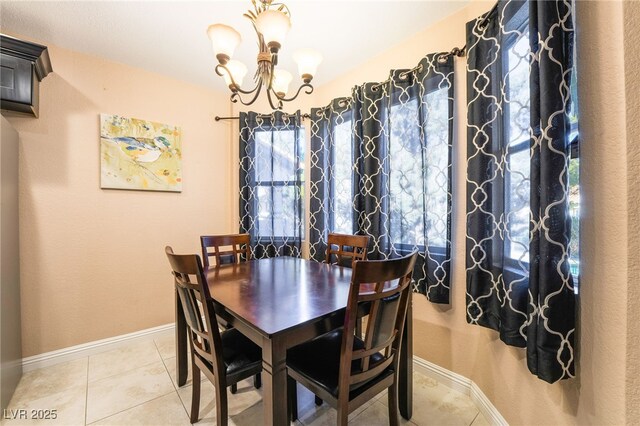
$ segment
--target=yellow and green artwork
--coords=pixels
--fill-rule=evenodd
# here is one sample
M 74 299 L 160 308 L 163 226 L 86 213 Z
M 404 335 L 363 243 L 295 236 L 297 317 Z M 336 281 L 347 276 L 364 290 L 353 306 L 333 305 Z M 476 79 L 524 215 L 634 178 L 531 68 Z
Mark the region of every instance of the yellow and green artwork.
M 101 114 L 101 188 L 108 189 L 125 189 L 182 192 L 181 130 L 179 127 L 133 118 L 128 118 L 116 115 Z

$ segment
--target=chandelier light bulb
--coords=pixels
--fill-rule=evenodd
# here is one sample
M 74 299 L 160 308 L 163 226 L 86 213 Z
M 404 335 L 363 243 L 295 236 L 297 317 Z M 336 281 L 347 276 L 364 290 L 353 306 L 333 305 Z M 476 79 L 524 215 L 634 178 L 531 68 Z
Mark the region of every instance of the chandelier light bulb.
M 235 87 L 227 71 L 223 69 L 222 73 L 226 84 L 232 90 L 239 88 L 242 84 L 243 80 L 246 75 L 248 70 L 246 66 L 242 62 L 235 60 L 230 60 L 225 66 L 231 74 L 236 85 Z
M 287 93 L 291 82 L 293 77 L 291 73 L 285 70 L 281 69 L 275 69 L 272 84 L 272 88 L 277 94 L 280 98 L 284 97 Z
M 255 21 L 256 28 L 259 33 L 263 35 L 264 41 L 270 49 L 272 53 L 276 53 L 282 45 L 286 36 L 290 29 L 291 25 L 290 19 L 283 11 L 269 9 L 260 13 Z
M 305 83 L 309 83 L 316 74 L 318 65 L 322 62 L 323 58 L 321 54 L 315 50 L 311 49 L 300 49 L 294 53 L 293 58 L 298 65 L 299 74 Z
M 241 41 L 241 35 L 232 27 L 222 24 L 215 24 L 208 27 L 207 32 L 208 36 L 211 41 L 213 50 L 220 64 L 226 64 L 233 55 L 234 51 Z

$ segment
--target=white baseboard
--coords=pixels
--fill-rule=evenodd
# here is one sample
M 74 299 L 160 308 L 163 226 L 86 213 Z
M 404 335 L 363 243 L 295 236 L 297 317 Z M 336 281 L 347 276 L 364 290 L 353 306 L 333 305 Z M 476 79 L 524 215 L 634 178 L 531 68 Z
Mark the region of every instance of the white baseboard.
M 30 371 L 64 362 L 75 360 L 129 344 L 137 340 L 148 340 L 168 331 L 174 330 L 175 326 L 173 323 L 168 324 L 131 333 L 95 341 L 28 357 L 22 359 L 22 367 L 24 372 Z
M 135 332 L 78 345 L 29 357 L 22 359 L 23 372 L 26 372 L 85 357 L 120 347 L 135 341 L 148 340 L 175 329 L 175 323 L 168 324 Z M 506 421 L 478 386 L 472 380 L 418 357 L 414 356 L 413 360 L 415 369 L 448 387 L 469 396 L 487 420 L 493 425 L 508 426 Z
M 478 386 L 472 380 L 428 361 L 414 355 L 414 368 L 418 371 L 436 380 L 440 383 L 464 394 L 469 396 L 479 410 L 490 424 L 498 426 L 508 426 L 508 423 Z

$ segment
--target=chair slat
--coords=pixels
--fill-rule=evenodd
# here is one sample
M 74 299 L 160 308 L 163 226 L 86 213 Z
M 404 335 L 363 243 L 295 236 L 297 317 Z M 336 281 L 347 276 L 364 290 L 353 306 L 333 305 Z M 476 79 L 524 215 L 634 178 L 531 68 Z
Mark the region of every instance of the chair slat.
M 349 235 L 332 233 L 328 235 L 327 241 L 326 263 L 332 264 L 333 263 L 342 266 L 352 266 L 355 261 L 361 260 L 365 260 L 367 256 L 369 237 L 365 235 Z M 344 262 L 345 258 L 350 261 L 350 265 L 345 265 Z M 332 261 L 335 256 L 336 262 Z
M 249 234 L 232 234 L 228 235 L 213 235 L 200 237 L 201 241 L 202 254 L 205 269 L 231 263 L 238 263 L 251 259 L 251 255 L 250 238 Z M 214 262 L 210 263 L 210 258 L 214 258 Z M 209 249 L 213 249 L 211 252 Z M 226 259 L 228 256 L 229 260 Z

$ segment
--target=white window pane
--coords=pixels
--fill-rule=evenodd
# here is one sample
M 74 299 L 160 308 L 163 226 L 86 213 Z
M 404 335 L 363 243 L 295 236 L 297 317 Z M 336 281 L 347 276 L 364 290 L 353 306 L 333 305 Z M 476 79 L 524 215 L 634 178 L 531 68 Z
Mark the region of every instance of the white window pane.
M 352 123 L 350 120 L 338 124 L 335 129 L 333 141 L 333 153 L 334 163 L 331 171 L 333 175 L 331 180 L 333 196 L 333 206 L 329 206 L 333 214 L 333 220 L 332 231 L 338 233 L 353 234 L 353 187 L 352 183 L 353 173 L 353 147 L 351 138 L 352 128 Z
M 529 132 L 530 112 L 529 65 L 529 44 L 528 31 L 524 31 L 509 47 L 507 51 L 507 70 L 505 98 L 505 110 L 508 115 L 508 121 L 507 136 L 508 144 L 505 148 L 506 164 L 505 209 L 506 233 L 505 237 L 507 256 L 524 264 L 528 264 L 530 207 L 530 136 Z

